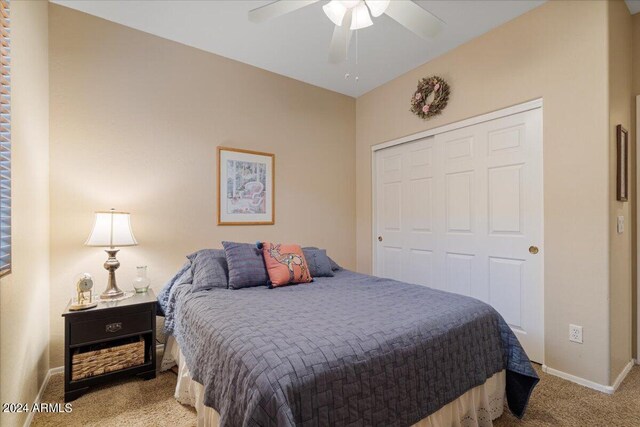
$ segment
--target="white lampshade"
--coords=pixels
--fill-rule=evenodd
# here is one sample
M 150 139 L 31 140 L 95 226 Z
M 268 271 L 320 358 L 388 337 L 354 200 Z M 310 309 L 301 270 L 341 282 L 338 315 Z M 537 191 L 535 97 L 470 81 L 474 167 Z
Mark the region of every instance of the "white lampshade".
M 115 247 L 128 246 L 133 246 L 138 244 L 132 232 L 130 221 L 130 214 L 127 212 L 118 212 L 113 209 L 109 211 L 96 212 L 94 225 L 91 233 L 84 245 L 90 246 Z
M 356 6 L 353 10 L 353 15 L 350 30 L 356 30 L 368 27 L 373 25 L 368 9 L 364 2 L 362 2 Z
M 382 15 L 386 10 L 389 6 L 390 0 L 364 0 L 369 8 L 371 13 L 373 17 L 378 17 Z

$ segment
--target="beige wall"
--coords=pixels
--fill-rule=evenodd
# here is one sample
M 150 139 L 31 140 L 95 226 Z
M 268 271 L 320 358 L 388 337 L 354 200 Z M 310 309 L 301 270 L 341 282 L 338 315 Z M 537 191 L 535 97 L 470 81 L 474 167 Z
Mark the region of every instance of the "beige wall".
M 51 366 L 62 365 L 63 323 L 60 315 L 73 290 L 73 276 L 86 270 L 96 278 L 99 293 L 105 288 L 104 251 L 83 246 L 92 225 L 94 210 L 113 207 L 131 211 L 133 228 L 140 246 L 123 249 L 118 257 L 122 264 L 117 275 L 121 287 L 130 289 L 136 265 L 148 264 L 153 288 L 157 290 L 182 265 L 185 255 L 200 248 L 220 247 L 220 240 L 252 241 L 274 239 L 324 247 L 344 266 L 355 268 L 355 157 L 355 99 L 344 96 L 59 6 L 50 5 L 51 152 Z M 216 227 L 216 206 L 215 147 L 220 145 L 272 152 L 276 154 L 276 226 Z
M 619 123 L 627 130 L 631 130 L 632 80 L 632 19 L 628 8 L 623 0 L 608 1 L 609 37 L 609 161 L 610 220 L 609 224 L 610 244 L 610 300 L 610 339 L 611 355 L 610 378 L 613 382 L 632 358 L 632 239 L 634 218 L 631 211 L 631 200 L 635 199 L 635 183 L 629 179 L 629 202 L 619 202 L 616 198 L 617 166 L 617 144 L 616 127 Z M 625 216 L 625 233 L 617 234 L 616 221 L 617 216 Z M 629 158 L 629 167 L 635 171 L 634 150 Z
M 13 267 L 11 274 L 0 279 L 0 402 L 33 402 L 49 366 L 49 198 L 48 157 L 49 153 L 48 68 L 48 25 L 47 21 L 48 7 L 46 1 L 12 1 L 11 6 L 12 50 L 12 190 L 13 202 L 12 221 Z M 4 426 L 22 425 L 27 414 L 2 414 L 0 424 Z
M 632 124 L 630 133 L 631 145 L 632 149 L 630 152 L 632 159 L 636 159 L 637 132 L 636 113 L 636 104 L 635 97 L 640 94 L 640 13 L 636 13 L 632 18 L 633 53 L 632 57 L 633 61 L 632 68 L 632 94 L 634 99 L 632 100 L 631 117 Z M 633 252 L 632 281 L 635 285 L 633 289 L 633 301 L 638 301 L 638 291 L 637 258 L 638 254 L 637 249 L 637 240 L 638 226 L 637 221 L 634 221 L 632 232 L 632 248 Z M 638 327 L 635 327 L 633 337 L 633 353 L 636 359 L 640 356 L 637 352 Z M 632 201 L 632 217 L 637 220 L 637 196 Z M 638 308 L 636 304 L 633 307 L 633 324 L 638 326 Z M 637 168 L 634 168 L 631 179 L 635 186 L 637 180 Z
M 371 271 L 371 145 L 541 97 L 544 101 L 544 210 L 545 232 L 543 251 L 545 258 L 545 362 L 550 367 L 603 384 L 610 384 L 608 283 L 609 279 L 609 172 L 608 57 L 607 4 L 600 1 L 580 2 L 552 1 L 358 98 L 356 106 L 356 164 L 357 268 L 365 273 Z M 409 100 L 419 78 L 434 74 L 440 75 L 450 82 L 452 89 L 449 105 L 441 116 L 426 122 L 409 113 Z M 568 342 L 568 323 L 584 326 L 584 345 Z
M 635 95 L 640 94 L 640 13 L 637 13 L 632 16 L 633 36 L 633 91 Z
M 217 247 L 222 239 L 245 241 L 274 238 L 324 246 L 344 265 L 366 272 L 371 270 L 371 226 L 370 145 L 541 97 L 544 101 L 545 240 L 545 301 L 546 365 L 605 385 L 612 382 L 628 354 L 628 310 L 614 311 L 630 289 L 630 232 L 618 237 L 612 217 L 622 212 L 627 218 L 627 230 L 636 229 L 629 205 L 616 203 L 611 173 L 612 123 L 626 119 L 616 67 L 624 49 L 607 49 L 607 40 L 620 40 L 627 30 L 608 25 L 625 19 L 621 7 L 600 2 L 551 2 L 355 100 L 51 4 L 51 258 L 51 365 L 62 365 L 62 310 L 73 290 L 72 278 L 84 270 L 95 275 L 99 292 L 104 285 L 103 252 L 81 246 L 91 226 L 93 210 L 114 207 L 132 211 L 134 228 L 141 246 L 123 249 L 118 277 L 123 288 L 129 288 L 135 265 L 148 263 L 155 290 L 181 264 L 184 254 L 202 247 Z M 219 227 L 215 225 L 215 148 L 218 144 L 276 152 L 277 224 L 271 227 Z M 426 123 L 408 113 L 407 100 L 420 76 L 442 74 L 454 87 L 449 106 L 443 115 Z M 633 90 L 640 95 L 640 14 L 633 17 L 635 45 Z M 568 323 L 583 324 L 586 338 L 583 346 L 567 342 Z M 8 286 L 2 288 L 3 313 Z

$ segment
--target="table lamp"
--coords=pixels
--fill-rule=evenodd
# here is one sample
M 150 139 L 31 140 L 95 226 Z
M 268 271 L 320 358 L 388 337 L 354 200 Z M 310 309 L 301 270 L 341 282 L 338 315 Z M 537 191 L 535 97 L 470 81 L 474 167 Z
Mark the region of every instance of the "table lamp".
M 106 300 L 123 296 L 124 292 L 117 287 L 115 275 L 115 270 L 121 265 L 115 257 L 119 250 L 114 247 L 133 246 L 138 244 L 132 232 L 130 221 L 130 214 L 127 212 L 120 212 L 113 209 L 109 211 L 103 211 L 95 212 L 95 220 L 91 234 L 85 243 L 86 246 L 109 247 L 104 251 L 108 253 L 108 258 L 103 267 L 109 272 L 108 282 L 106 290 L 99 297 Z

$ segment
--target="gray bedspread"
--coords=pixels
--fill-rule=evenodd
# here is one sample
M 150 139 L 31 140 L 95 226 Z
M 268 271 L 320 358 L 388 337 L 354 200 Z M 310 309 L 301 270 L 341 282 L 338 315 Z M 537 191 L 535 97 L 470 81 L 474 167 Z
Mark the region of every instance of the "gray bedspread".
M 204 404 L 220 412 L 221 426 L 408 426 L 424 418 L 503 369 L 507 370 L 507 399 L 512 412 L 521 418 L 538 378 L 521 346 L 503 319 L 492 307 L 475 299 L 423 287 L 346 271 L 337 271 L 334 278 L 318 278 L 311 283 L 272 289 L 258 287 L 235 290 L 219 289 L 191 292 L 188 267 L 183 267 L 159 295 L 159 304 L 166 317 L 167 332 L 176 338 L 193 378 L 205 386 Z

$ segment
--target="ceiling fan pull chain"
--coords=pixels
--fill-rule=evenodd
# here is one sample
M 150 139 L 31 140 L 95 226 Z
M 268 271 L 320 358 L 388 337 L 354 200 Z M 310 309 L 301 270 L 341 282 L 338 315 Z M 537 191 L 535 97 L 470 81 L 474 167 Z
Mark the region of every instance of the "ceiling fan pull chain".
M 358 83 L 359 79 L 359 68 L 358 61 L 359 55 L 358 57 L 359 37 L 359 30 L 355 30 L 356 42 L 356 52 L 355 65 L 356 70 L 355 71 L 356 76 L 355 78 L 355 82 Z

